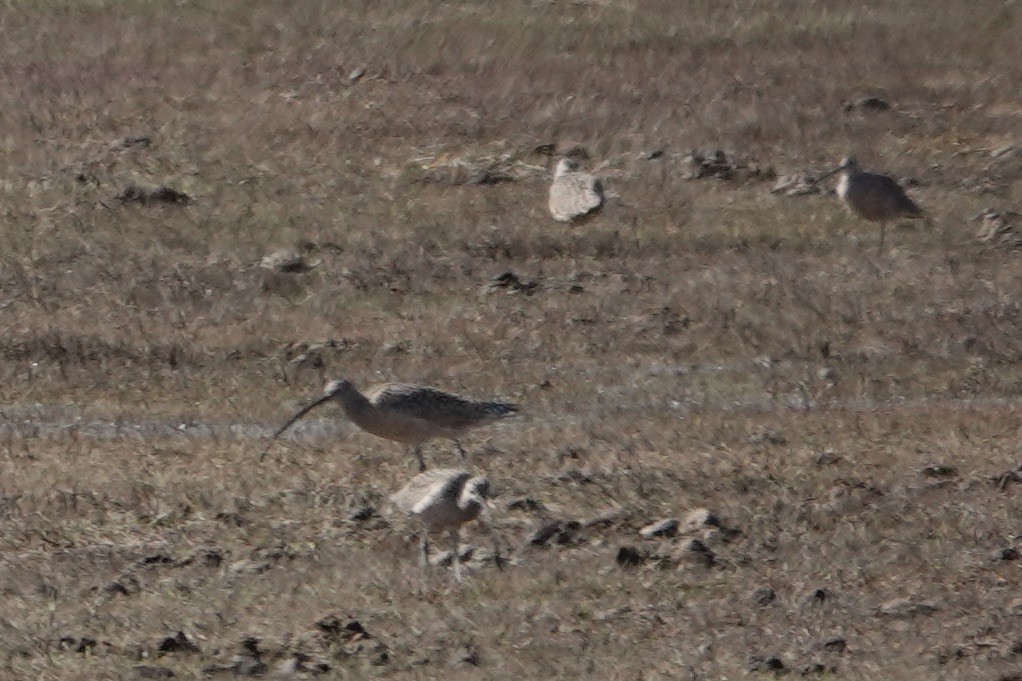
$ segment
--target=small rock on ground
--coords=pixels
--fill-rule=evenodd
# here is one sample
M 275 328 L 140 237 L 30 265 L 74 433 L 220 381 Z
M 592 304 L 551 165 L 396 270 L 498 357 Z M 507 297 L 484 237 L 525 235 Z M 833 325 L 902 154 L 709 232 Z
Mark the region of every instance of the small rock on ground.
M 801 666 L 798 671 L 799 675 L 804 677 L 807 676 L 827 674 L 834 674 L 838 671 L 835 665 L 827 665 L 821 662 L 811 662 L 811 663 Z
M 848 112 L 856 110 L 874 112 L 881 112 L 890 110 L 891 106 L 887 101 L 879 97 L 873 96 L 866 96 L 854 102 L 847 102 L 844 106 L 844 111 Z
M 644 538 L 649 539 L 657 537 L 672 537 L 677 536 L 680 522 L 677 518 L 669 517 L 652 523 L 640 529 L 639 534 Z
M 484 291 L 491 292 L 501 289 L 505 290 L 508 294 L 519 293 L 523 293 L 527 295 L 531 295 L 537 287 L 537 283 L 532 280 L 524 280 L 518 275 L 511 271 L 506 271 L 502 273 L 494 276 L 486 286 Z
M 1014 152 L 1016 148 L 1016 144 L 1007 144 L 1000 147 L 994 149 L 990 151 L 990 158 L 997 158 L 1008 155 Z
M 784 671 L 786 667 L 782 660 L 778 657 L 773 655 L 767 656 L 754 656 L 750 659 L 749 670 L 753 672 L 779 672 Z
M 571 520 L 566 521 L 560 520 L 556 520 L 544 524 L 532 533 L 527 541 L 530 545 L 539 546 L 546 545 L 552 541 L 557 544 L 562 545 L 567 544 L 574 540 L 581 526 L 577 521 Z
M 361 522 L 369 520 L 373 518 L 377 515 L 376 509 L 368 505 L 357 508 L 348 515 L 348 519 L 354 522 Z
M 636 567 L 643 564 L 649 557 L 646 553 L 632 546 L 621 546 L 618 550 L 615 559 L 618 566 L 625 567 Z
M 841 637 L 834 637 L 824 641 L 822 645 L 823 649 L 829 652 L 842 653 L 847 649 L 847 643 L 845 639 Z
M 183 631 L 179 631 L 173 636 L 166 637 L 160 641 L 157 647 L 158 652 L 163 653 L 170 653 L 183 652 L 190 653 L 199 652 L 199 647 Z
M 924 616 L 932 614 L 939 609 L 935 604 L 926 602 L 916 602 L 908 598 L 897 598 L 886 602 L 881 605 L 878 610 L 881 615 L 897 618 L 910 618 L 916 616 Z
M 807 603 L 812 604 L 820 604 L 832 599 L 831 594 L 826 590 L 822 588 L 817 588 L 810 591 L 806 598 Z
M 792 197 L 822 193 L 822 189 L 819 183 L 812 177 L 805 173 L 780 176 L 770 191 L 773 193 Z
M 260 266 L 265 269 L 272 270 L 284 273 L 300 273 L 312 269 L 313 265 L 307 262 L 304 256 L 300 253 L 296 251 L 288 249 L 281 249 L 264 256 L 260 262 Z
M 771 587 L 760 587 L 753 591 L 750 598 L 754 604 L 761 607 L 765 607 L 776 600 L 776 593 Z
M 956 476 L 958 472 L 957 468 L 953 465 L 937 464 L 930 464 L 921 469 L 921 474 L 926 477 L 937 478 L 943 478 Z
M 185 193 L 167 186 L 151 187 L 146 187 L 130 182 L 115 198 L 124 203 L 134 202 L 143 204 L 156 203 L 186 204 L 192 201 L 191 197 Z
M 524 496 L 511 499 L 507 502 L 506 506 L 507 510 L 539 511 L 544 509 L 544 505 L 540 502 L 529 496 Z
M 231 564 L 229 568 L 230 572 L 241 574 L 258 574 L 265 572 L 271 568 L 270 562 L 265 561 L 261 561 L 242 559 Z
M 1022 217 L 1019 213 L 1012 211 L 996 211 L 992 209 L 987 209 L 972 218 L 982 224 L 976 234 L 977 240 L 981 243 L 1006 248 L 1013 249 L 1022 247 L 1022 237 L 1019 233 L 1022 226 Z

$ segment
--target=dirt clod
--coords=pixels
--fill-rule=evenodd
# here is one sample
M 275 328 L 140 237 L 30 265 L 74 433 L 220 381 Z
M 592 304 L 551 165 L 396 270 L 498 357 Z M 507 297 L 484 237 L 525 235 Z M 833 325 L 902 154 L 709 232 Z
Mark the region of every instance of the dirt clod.
M 572 520 L 555 520 L 546 523 L 537 528 L 528 538 L 527 543 L 536 546 L 543 546 L 552 542 L 559 545 L 564 545 L 574 541 L 581 527 L 579 522 Z
M 534 293 L 538 285 L 534 280 L 524 280 L 518 275 L 511 271 L 507 271 L 493 277 L 486 287 L 487 291 L 491 292 L 502 289 L 509 293 L 523 293 L 527 295 Z
M 530 512 L 538 512 L 544 510 L 544 505 L 540 502 L 530 496 L 522 496 L 509 499 L 506 504 L 507 510 L 518 510 Z
M 191 203 L 192 199 L 188 194 L 168 186 L 158 186 L 152 187 L 129 183 L 115 198 L 123 203 L 135 203 L 146 204 L 153 203 L 186 204 Z
M 815 588 L 811 590 L 806 598 L 807 603 L 814 605 L 818 605 L 831 600 L 832 598 L 831 594 L 826 589 L 820 588 Z
M 773 672 L 778 673 L 786 671 L 786 666 L 779 656 L 772 655 L 765 656 L 754 656 L 750 658 L 748 669 L 754 672 Z
M 281 249 L 264 256 L 260 262 L 262 268 L 284 273 L 300 273 L 308 271 L 314 267 L 315 265 L 308 262 L 303 254 L 295 250 L 287 249 Z
M 677 535 L 680 523 L 677 518 L 672 517 L 656 521 L 640 529 L 639 533 L 642 537 L 647 539 L 659 537 L 672 537 Z
M 177 653 L 196 653 L 200 651 L 199 647 L 182 631 L 178 631 L 175 635 L 166 637 L 159 642 L 157 646 L 157 651 L 162 654 Z
M 839 637 L 834 637 L 825 640 L 822 645 L 823 649 L 829 652 L 837 653 L 841 653 L 845 652 L 847 645 L 846 639 Z
M 771 587 L 760 587 L 753 591 L 750 597 L 750 601 L 758 607 L 764 607 L 774 602 L 777 598 L 776 593 Z
M 643 564 L 649 557 L 647 553 L 633 546 L 621 546 L 616 553 L 615 561 L 619 566 L 627 568 L 636 567 Z
M 846 103 L 843 108 L 846 112 L 856 111 L 881 112 L 887 111 L 891 109 L 890 104 L 885 100 L 876 96 L 867 96 L 853 102 Z
M 928 616 L 938 611 L 938 607 L 935 603 L 920 601 L 916 601 L 909 598 L 896 598 L 882 604 L 879 608 L 879 614 L 894 618 L 910 618 L 918 616 Z

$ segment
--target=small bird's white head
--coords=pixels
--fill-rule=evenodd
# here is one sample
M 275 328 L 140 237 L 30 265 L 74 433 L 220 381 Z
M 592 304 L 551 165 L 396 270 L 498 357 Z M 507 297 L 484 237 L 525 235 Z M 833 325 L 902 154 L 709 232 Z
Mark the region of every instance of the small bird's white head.
M 489 511 L 487 503 L 487 499 L 489 494 L 489 484 L 487 479 L 481 476 L 477 476 L 467 480 L 460 496 L 459 506 L 468 510 L 476 517 L 482 516 L 485 520 L 489 518 Z
M 464 488 L 463 493 L 468 496 L 477 496 L 480 500 L 485 500 L 489 496 L 490 486 L 488 480 L 482 476 L 476 476 L 467 481 Z
M 565 157 L 560 159 L 556 167 L 554 177 L 557 178 L 574 171 L 578 170 L 580 164 L 569 158 Z

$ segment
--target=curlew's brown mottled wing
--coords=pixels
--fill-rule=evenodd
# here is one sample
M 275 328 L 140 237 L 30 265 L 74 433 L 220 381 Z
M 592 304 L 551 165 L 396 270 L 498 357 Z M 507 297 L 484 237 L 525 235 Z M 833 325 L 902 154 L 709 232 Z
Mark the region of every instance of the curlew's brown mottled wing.
M 906 193 L 903 187 L 892 178 L 888 176 L 881 176 L 887 185 L 888 197 L 892 204 L 892 208 L 895 213 L 901 217 L 910 218 L 917 218 L 923 216 L 923 211 Z
M 367 391 L 366 396 L 377 407 L 395 412 L 413 418 L 420 419 L 441 428 L 460 429 L 513 413 L 517 409 L 514 405 L 496 402 L 488 402 L 471 400 L 434 388 L 410 384 L 388 383 Z
M 850 209 L 864 219 L 879 222 L 894 220 L 902 218 L 917 218 L 923 216 L 922 210 L 908 197 L 901 185 L 889 176 L 876 173 L 856 172 L 851 176 L 843 198 Z

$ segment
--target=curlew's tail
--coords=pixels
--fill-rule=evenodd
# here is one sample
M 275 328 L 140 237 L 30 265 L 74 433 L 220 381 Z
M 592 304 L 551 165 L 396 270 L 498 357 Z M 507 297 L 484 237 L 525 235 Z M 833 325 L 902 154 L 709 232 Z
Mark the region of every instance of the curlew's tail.
M 485 409 L 486 416 L 493 419 L 498 419 L 511 417 L 515 415 L 519 412 L 519 405 L 515 403 L 505 402 L 491 402 L 486 404 Z
M 913 219 L 926 218 L 927 216 L 917 203 L 902 192 L 899 203 L 898 210 L 903 218 Z

